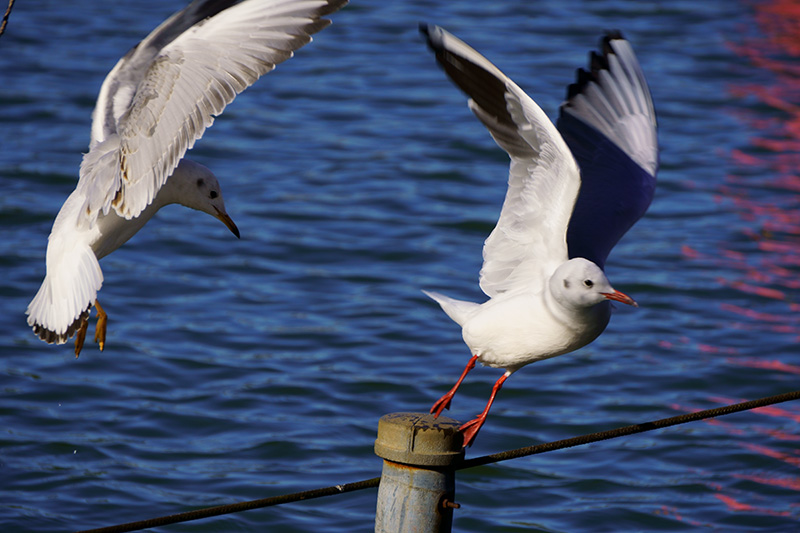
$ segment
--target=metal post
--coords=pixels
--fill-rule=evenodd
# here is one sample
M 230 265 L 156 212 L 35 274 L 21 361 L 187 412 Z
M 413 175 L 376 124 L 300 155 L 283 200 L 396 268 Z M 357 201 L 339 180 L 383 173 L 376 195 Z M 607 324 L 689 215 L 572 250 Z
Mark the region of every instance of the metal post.
M 455 464 L 464 458 L 462 434 L 458 430 L 460 422 L 446 417 L 433 418 L 431 414 L 409 413 L 392 413 L 382 417 L 379 422 L 375 453 L 384 460 L 378 495 L 375 525 L 375 533 L 447 533 L 451 532 L 453 509 L 458 507 L 454 500 L 455 490 Z

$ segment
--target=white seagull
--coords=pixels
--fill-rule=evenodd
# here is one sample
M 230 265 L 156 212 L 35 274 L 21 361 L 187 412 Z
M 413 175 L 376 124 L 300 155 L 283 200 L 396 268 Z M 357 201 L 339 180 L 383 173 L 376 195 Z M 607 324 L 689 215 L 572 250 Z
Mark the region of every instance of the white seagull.
M 76 358 L 81 351 L 92 305 L 96 305 L 98 318 L 95 339 L 103 350 L 107 319 L 96 297 L 104 279 L 98 261 L 129 240 L 162 207 L 175 202 L 219 218 L 238 238 L 240 232 L 226 212 L 219 184 L 210 169 L 182 157 L 232 100 L 264 74 L 292 56 L 294 51 L 311 41 L 311 35 L 327 26 L 331 21 L 320 18 L 341 8 L 348 0 L 196 0 L 163 22 L 118 62 L 103 82 L 93 115 L 89 152 L 83 156 L 77 187 L 60 209 L 48 240 L 45 280 L 27 309 L 28 323 L 45 342 L 63 344 L 77 332 L 75 348 Z
M 532 362 L 572 352 L 594 341 L 609 324 L 612 300 L 635 306 L 634 299 L 612 288 L 602 269 L 610 250 L 647 209 L 654 195 L 658 156 L 655 113 L 646 81 L 631 46 L 618 31 L 607 34 L 602 41 L 602 53 L 591 55 L 589 71 L 579 70 L 577 82 L 569 87 L 556 127 L 527 94 L 477 51 L 438 26 L 420 26 L 445 73 L 470 97 L 468 105 L 511 159 L 508 190 L 497 225 L 484 244 L 480 287 L 490 299 L 481 305 L 425 291 L 462 329 L 463 338 L 473 355 L 454 387 L 433 405 L 430 411 L 438 417 L 447 407 L 468 372 L 479 362 L 506 371 L 495 383 L 484 412 L 462 426 L 465 447 L 471 445 L 485 420 L 498 391 L 513 372 Z

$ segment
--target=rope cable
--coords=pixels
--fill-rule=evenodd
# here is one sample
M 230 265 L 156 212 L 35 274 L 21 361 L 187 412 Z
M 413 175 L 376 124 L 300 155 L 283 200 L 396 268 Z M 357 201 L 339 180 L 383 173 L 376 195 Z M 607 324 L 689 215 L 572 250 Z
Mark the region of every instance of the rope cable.
M 547 443 L 530 446 L 465 460 L 455 466 L 455 470 L 460 470 L 591 443 L 653 430 L 753 409 L 783 402 L 800 399 L 800 390 L 716 408 L 694 412 L 640 424 L 636 424 Z M 202 509 L 166 516 L 96 529 L 79 531 L 78 533 L 121 533 L 151 528 L 175 523 L 195 520 L 310 499 L 377 487 L 381 477 L 377 477 L 361 481 L 295 493 Z
M 0 37 L 4 33 L 14 4 L 15 0 L 9 0 L 8 6 L 2 19 L 2 22 L 0 22 Z
M 689 422 L 725 415 L 792 400 L 800 399 L 800 390 L 796 391 L 759 399 L 676 416 L 645 423 L 632 425 L 542 444 L 530 446 L 466 460 L 456 466 L 456 470 L 464 469 L 566 448 L 668 427 Z
M 182 522 L 190 521 L 277 505 L 355 491 L 379 486 L 380 476 L 366 480 L 323 488 L 237 503 L 207 508 L 166 516 L 95 529 L 79 531 L 78 533 L 121 533 L 146 529 Z

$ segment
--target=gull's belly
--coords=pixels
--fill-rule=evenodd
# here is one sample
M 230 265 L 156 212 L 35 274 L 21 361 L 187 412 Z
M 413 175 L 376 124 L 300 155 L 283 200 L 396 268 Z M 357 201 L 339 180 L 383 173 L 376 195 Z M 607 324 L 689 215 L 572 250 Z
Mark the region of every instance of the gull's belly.
M 121 246 L 137 233 L 155 213 L 159 208 L 155 202 L 149 205 L 139 216 L 129 220 L 117 215 L 112 208 L 107 215 L 99 214 L 97 221 L 97 225 L 100 230 L 100 236 L 92 244 L 92 248 L 99 260 L 114 251 Z
M 491 306 L 491 301 L 463 326 L 463 337 L 465 342 L 484 365 L 515 370 L 520 367 L 535 361 L 561 355 L 578 349 L 592 342 L 604 330 L 608 318 L 603 319 L 602 313 L 593 313 L 568 320 L 556 316 L 547 309 L 542 299 L 527 295 L 522 295 Z

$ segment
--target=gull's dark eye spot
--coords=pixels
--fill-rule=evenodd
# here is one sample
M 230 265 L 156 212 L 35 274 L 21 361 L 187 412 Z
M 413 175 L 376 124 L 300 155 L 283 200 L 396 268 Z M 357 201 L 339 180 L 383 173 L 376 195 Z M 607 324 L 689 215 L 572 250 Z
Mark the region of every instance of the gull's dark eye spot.
M 200 178 L 196 181 L 197 187 L 202 187 L 204 184 L 204 179 Z
M 594 283 L 592 280 L 588 279 L 584 281 L 584 285 L 588 288 L 589 288 L 593 287 Z
M 213 190 L 211 190 L 209 194 L 210 198 L 213 199 L 217 198 L 218 196 L 218 195 L 217 191 Z
M 566 279 L 564 279 L 563 282 L 563 286 L 568 289 L 570 286 L 570 282 Z

